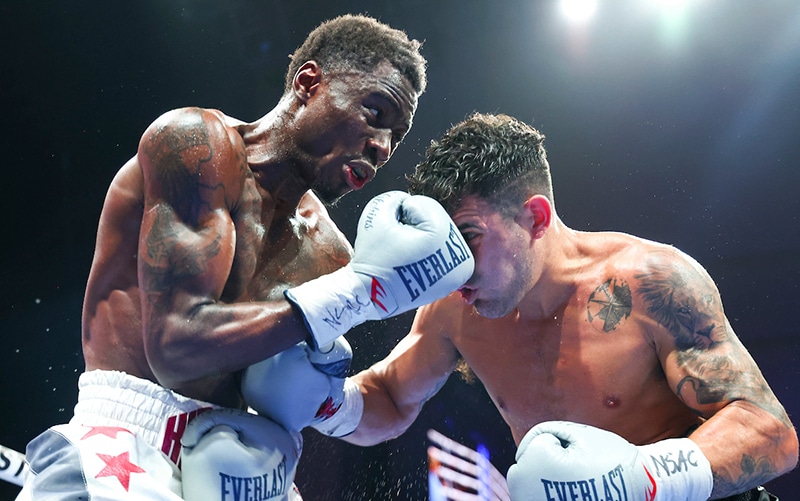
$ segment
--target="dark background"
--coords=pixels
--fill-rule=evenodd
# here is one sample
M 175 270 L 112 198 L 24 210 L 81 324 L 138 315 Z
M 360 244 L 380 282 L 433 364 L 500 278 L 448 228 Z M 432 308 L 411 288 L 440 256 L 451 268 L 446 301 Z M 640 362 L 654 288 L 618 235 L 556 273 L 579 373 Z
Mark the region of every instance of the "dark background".
M 428 142 L 473 111 L 510 113 L 546 133 L 559 213 L 568 226 L 583 230 L 617 230 L 672 244 L 696 257 L 717 280 L 730 320 L 796 423 L 800 420 L 797 318 L 800 274 L 800 200 L 800 4 L 795 0 L 686 0 L 684 10 L 661 10 L 648 0 L 601 1 L 593 19 L 582 26 L 566 22 L 556 1 L 512 0 L 301 1 L 181 0 L 25 2 L 3 0 L 0 4 L 2 131 L 0 138 L 3 242 L 0 277 L 0 378 L 2 382 L 0 444 L 20 450 L 45 427 L 68 420 L 76 398 L 76 380 L 83 367 L 80 349 L 80 308 L 94 244 L 96 225 L 105 191 L 116 170 L 134 153 L 142 131 L 160 113 L 186 104 L 216 108 L 245 121 L 256 120 L 273 107 L 280 97 L 288 55 L 320 21 L 347 12 L 371 14 L 423 41 L 430 82 L 409 135 L 386 169 L 364 190 L 350 196 L 331 214 L 351 238 L 362 205 L 377 192 L 404 187 L 403 177 L 421 157 Z M 307 500 L 426 499 L 425 431 L 431 427 L 468 445 L 486 444 L 501 473 L 512 463 L 514 450 L 509 433 L 480 385 L 468 385 L 453 377 L 405 436 L 372 449 L 354 448 L 309 432 L 297 481 Z M 357 370 L 383 357 L 406 331 L 412 317 L 361 326 L 350 334 Z M 785 501 L 800 500 L 798 471 L 767 485 Z M 12 499 L 18 488 L 3 483 L 0 499 Z

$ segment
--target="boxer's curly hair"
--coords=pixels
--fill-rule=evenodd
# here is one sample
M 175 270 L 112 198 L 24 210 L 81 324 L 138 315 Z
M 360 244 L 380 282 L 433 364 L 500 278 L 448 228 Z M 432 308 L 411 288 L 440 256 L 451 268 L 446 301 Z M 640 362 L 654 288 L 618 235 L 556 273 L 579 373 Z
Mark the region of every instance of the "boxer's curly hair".
M 503 216 L 512 217 L 524 201 L 535 193 L 546 196 L 554 206 L 552 180 L 543 142 L 545 138 L 538 130 L 510 116 L 474 113 L 465 120 L 455 125 L 438 141 L 432 141 L 426 152 L 425 158 L 407 178 L 410 193 L 426 195 L 439 201 L 450 213 L 458 207 L 462 198 L 468 195 L 477 195 L 498 209 Z
M 301 46 L 290 56 L 291 60 L 285 78 L 285 92 L 291 91 L 294 77 L 300 67 L 307 61 L 316 61 L 324 71 L 331 72 L 349 70 L 371 72 L 384 60 L 393 65 L 411 84 L 417 94 L 422 94 L 426 87 L 426 61 L 419 51 L 422 44 L 416 40 L 410 40 L 405 32 L 391 27 L 367 16 L 346 14 L 324 22 L 312 31 Z

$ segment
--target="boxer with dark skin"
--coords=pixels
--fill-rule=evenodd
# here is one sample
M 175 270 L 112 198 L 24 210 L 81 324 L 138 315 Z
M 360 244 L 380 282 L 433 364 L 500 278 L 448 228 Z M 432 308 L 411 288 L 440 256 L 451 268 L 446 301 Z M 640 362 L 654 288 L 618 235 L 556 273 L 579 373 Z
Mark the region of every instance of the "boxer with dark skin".
M 210 499 L 228 490 L 224 478 L 273 478 L 275 487 L 259 491 L 263 498 L 301 499 L 292 479 L 303 448 L 300 435 L 247 411 L 239 383 L 243 369 L 315 337 L 301 304 L 288 302 L 283 293 L 335 272 L 350 273 L 354 249 L 330 218 L 325 206 L 371 181 L 409 131 L 426 79 L 419 41 L 370 17 L 346 15 L 327 21 L 315 28 L 291 57 L 282 97 L 274 108 L 255 122 L 245 123 L 212 109 L 184 108 L 166 112 L 144 131 L 136 154 L 118 171 L 108 190 L 99 223 L 96 245 L 83 305 L 82 340 L 86 369 L 79 379 L 78 401 L 69 423 L 52 426 L 29 443 L 25 453 L 31 469 L 19 499 Z M 398 242 L 389 264 L 403 259 L 404 243 Z M 357 295 L 369 306 L 366 294 L 352 288 L 336 292 Z M 221 438 L 225 438 L 218 454 L 203 454 Z M 393 212 L 391 221 L 403 226 Z
M 410 180 L 410 192 L 433 197 L 445 206 L 471 248 L 476 261 L 473 277 L 456 293 L 419 309 L 410 331 L 386 359 L 355 376 L 364 398 L 364 415 L 355 432 L 344 440 L 367 446 L 398 436 L 410 426 L 423 406 L 464 362 L 478 377 L 509 427 L 517 446 L 530 429 L 544 421 L 570 421 L 610 431 L 639 446 L 675 437 L 690 437 L 710 462 L 714 499 L 741 493 L 792 469 L 799 459 L 797 434 L 786 413 L 726 318 L 718 289 L 700 263 L 673 247 L 622 233 L 576 231 L 566 226 L 556 213 L 542 134 L 508 116 L 476 115 L 452 128 L 439 142 L 434 142 Z M 604 450 L 586 454 L 598 458 L 612 452 Z
M 183 395 L 227 407 L 243 407 L 234 376 L 241 369 L 306 339 L 308 331 L 282 295 L 286 288 L 333 271 L 349 262 L 353 249 L 329 217 L 324 205 L 364 186 L 388 160 L 411 126 L 419 95 L 425 90 L 424 61 L 417 52 L 418 42 L 397 37 L 375 51 L 371 70 L 345 67 L 341 61 L 298 60 L 307 54 L 295 53 L 285 93 L 275 109 L 254 123 L 244 123 L 215 110 L 188 108 L 168 112 L 153 123 L 142 136 L 137 155 L 124 165 L 110 185 L 100 220 L 95 255 L 86 290 L 83 314 L 83 348 L 87 372 L 96 369 L 117 370 L 158 383 Z

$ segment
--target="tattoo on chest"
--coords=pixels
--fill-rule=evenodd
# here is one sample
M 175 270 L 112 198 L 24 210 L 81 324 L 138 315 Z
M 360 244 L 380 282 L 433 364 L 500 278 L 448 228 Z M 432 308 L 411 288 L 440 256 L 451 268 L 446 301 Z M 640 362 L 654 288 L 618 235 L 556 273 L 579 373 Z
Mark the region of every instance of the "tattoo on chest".
M 594 290 L 588 299 L 587 312 L 589 322 L 597 329 L 607 333 L 615 330 L 623 320 L 629 317 L 632 309 L 632 300 L 630 287 L 623 279 L 610 278 Z

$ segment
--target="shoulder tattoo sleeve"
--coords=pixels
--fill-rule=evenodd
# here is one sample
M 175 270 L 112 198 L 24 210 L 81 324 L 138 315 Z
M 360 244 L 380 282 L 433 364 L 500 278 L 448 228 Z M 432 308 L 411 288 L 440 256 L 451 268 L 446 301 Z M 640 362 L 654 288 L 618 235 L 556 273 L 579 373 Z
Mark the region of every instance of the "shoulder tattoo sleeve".
M 675 251 L 656 251 L 650 254 L 646 273 L 637 275 L 637 290 L 649 313 L 674 338 L 678 367 L 684 375 L 678 382 L 675 391 L 682 401 L 700 415 L 707 415 L 726 403 L 735 400 L 746 400 L 771 413 L 787 425 L 791 425 L 784 410 L 770 389 L 753 359 L 738 339 L 726 319 L 719 293 L 711 278 L 699 264 Z

